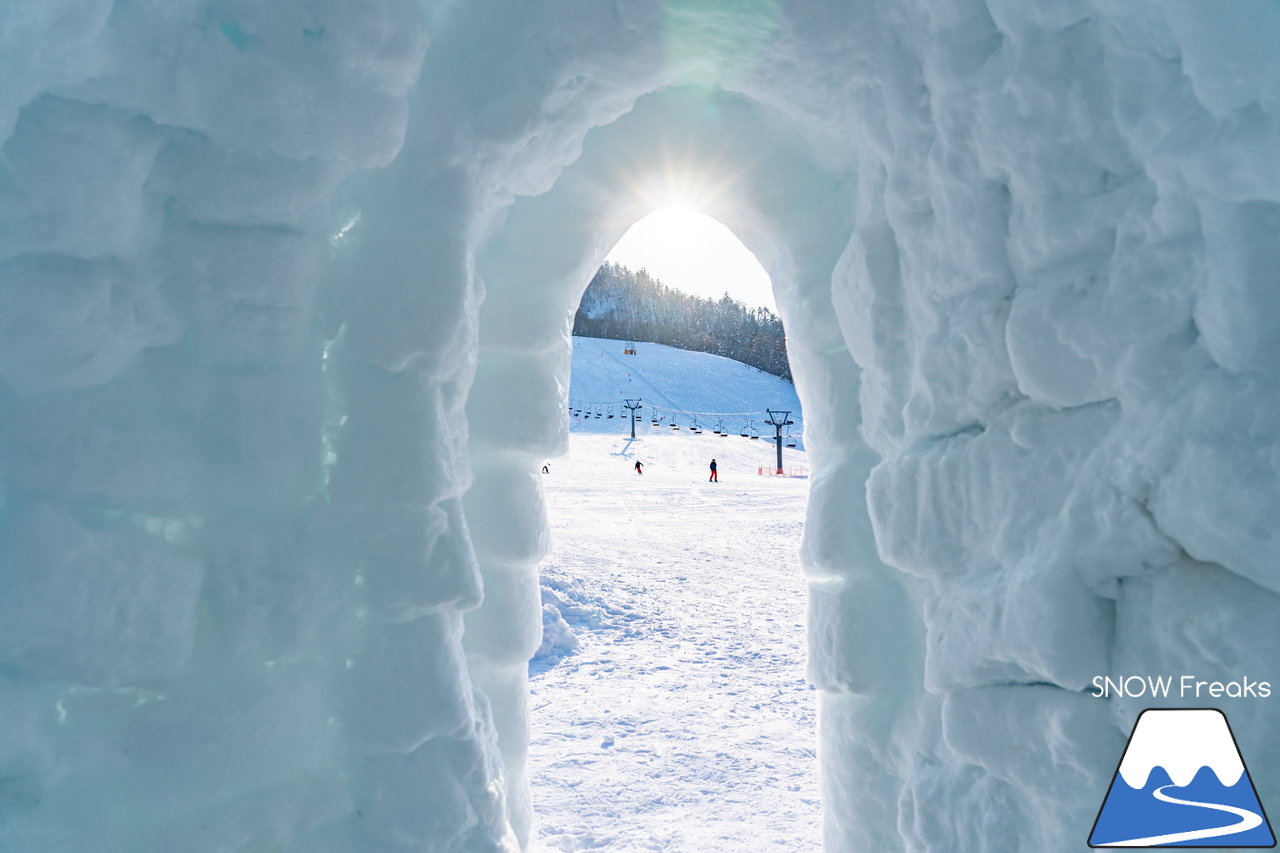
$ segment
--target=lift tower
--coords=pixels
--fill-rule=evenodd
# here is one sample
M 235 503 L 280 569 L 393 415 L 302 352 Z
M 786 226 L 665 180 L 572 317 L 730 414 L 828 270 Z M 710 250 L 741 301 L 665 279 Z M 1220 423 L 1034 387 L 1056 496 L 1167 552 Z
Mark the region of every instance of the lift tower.
M 767 423 L 775 427 L 776 435 L 776 473 L 779 475 L 783 474 L 783 468 L 782 449 L 783 445 L 782 430 L 784 426 L 794 425 L 793 421 L 789 419 L 790 411 L 766 409 L 769 416 Z
M 628 409 L 630 413 L 630 423 L 631 439 L 636 438 L 635 433 L 636 413 L 642 406 L 642 400 L 639 399 L 634 402 L 628 398 L 625 402 L 624 407 Z

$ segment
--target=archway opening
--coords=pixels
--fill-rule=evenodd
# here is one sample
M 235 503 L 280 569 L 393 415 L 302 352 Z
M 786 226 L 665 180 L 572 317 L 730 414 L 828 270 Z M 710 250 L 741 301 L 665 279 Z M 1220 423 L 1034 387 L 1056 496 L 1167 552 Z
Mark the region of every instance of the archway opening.
M 663 208 L 643 218 L 629 229 L 588 284 L 576 312 L 568 400 L 568 452 L 544 466 L 542 479 L 551 531 L 550 552 L 539 568 L 544 638 L 530 665 L 531 737 L 528 766 L 534 813 L 533 849 L 819 849 L 821 820 L 816 761 L 816 693 L 805 680 L 805 586 L 798 559 L 808 485 L 802 414 L 787 366 L 782 326 L 772 309 L 772 283 L 760 264 L 725 225 L 690 208 Z
M 675 290 L 704 298 L 718 299 L 726 295 L 745 304 L 749 308 L 765 308 L 776 313 L 772 282 L 759 261 L 725 225 L 691 205 L 675 204 L 657 209 L 632 225 L 609 253 L 605 260 L 636 270 L 645 269 L 650 276 Z

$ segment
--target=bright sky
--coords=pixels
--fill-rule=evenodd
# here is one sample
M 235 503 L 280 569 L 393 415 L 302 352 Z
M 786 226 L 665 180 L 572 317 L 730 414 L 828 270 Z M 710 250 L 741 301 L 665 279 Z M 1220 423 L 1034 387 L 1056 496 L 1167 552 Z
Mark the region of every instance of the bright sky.
M 718 299 L 726 292 L 751 307 L 764 306 L 776 312 L 770 278 L 757 260 L 728 228 L 709 216 L 688 209 L 672 207 L 656 210 L 633 225 L 608 255 L 606 259 L 636 270 L 642 267 L 667 286 L 696 295 Z

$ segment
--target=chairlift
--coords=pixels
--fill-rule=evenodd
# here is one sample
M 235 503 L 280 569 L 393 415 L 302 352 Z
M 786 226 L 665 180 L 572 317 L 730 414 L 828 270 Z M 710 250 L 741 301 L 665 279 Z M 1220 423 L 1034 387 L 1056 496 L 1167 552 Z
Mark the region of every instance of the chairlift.
M 607 418 L 612 419 L 615 417 L 613 408 L 614 407 L 610 406 L 607 411 Z
M 746 421 L 741 429 L 740 436 L 748 439 L 749 435 L 748 431 L 750 427 L 750 421 Z
M 758 440 L 760 437 L 758 429 L 752 425 L 750 439 L 754 440 Z

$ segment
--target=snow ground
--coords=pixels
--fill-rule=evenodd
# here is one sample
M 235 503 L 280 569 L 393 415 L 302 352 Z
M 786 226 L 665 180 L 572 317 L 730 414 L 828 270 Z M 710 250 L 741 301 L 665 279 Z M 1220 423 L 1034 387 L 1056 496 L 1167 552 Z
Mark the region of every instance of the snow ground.
M 808 480 L 758 476 L 756 467 L 768 463 L 774 448 L 764 441 L 655 429 L 645 420 L 634 443 L 623 435 L 572 432 L 568 456 L 552 461 L 545 479 L 554 550 L 541 569 L 548 640 L 531 667 L 532 738 L 529 766 L 536 821 L 533 851 L 815 851 L 821 848 L 821 822 L 815 749 L 815 693 L 804 680 L 806 595 L 798 559 Z M 707 464 L 714 455 L 720 466 L 720 484 L 707 483 Z M 804 453 L 787 449 L 784 464 L 804 465 Z M 631 468 L 637 458 L 646 465 L 640 477 Z

